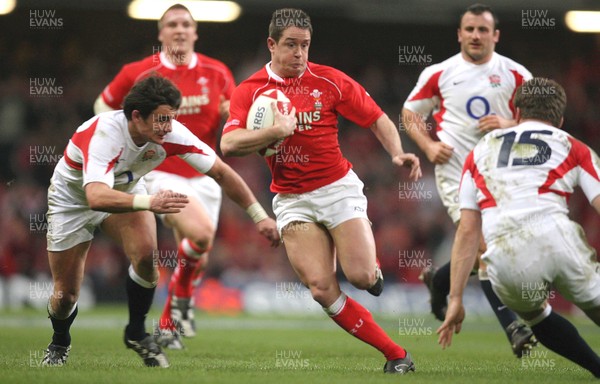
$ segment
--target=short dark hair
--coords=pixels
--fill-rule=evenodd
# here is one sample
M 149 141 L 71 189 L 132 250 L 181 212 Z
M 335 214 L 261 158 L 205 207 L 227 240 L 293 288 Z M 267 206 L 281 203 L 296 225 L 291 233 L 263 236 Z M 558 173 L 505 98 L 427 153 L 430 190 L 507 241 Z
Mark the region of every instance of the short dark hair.
M 123 106 L 124 114 L 129 122 L 132 117 L 132 113 L 135 109 L 139 111 L 144 120 L 157 108 L 161 105 L 168 105 L 177 110 L 181 103 L 181 93 L 171 81 L 161 76 L 153 75 L 142 80 L 133 86 L 124 100 Z
M 559 127 L 566 107 L 566 94 L 564 88 L 554 80 L 539 77 L 535 77 L 521 85 L 516 91 L 514 99 L 514 106 L 520 109 L 520 113 L 521 119 L 535 119 L 550 122 L 554 127 Z
M 269 37 L 278 42 L 286 28 L 291 27 L 295 27 L 308 30 L 312 37 L 313 30 L 311 20 L 309 15 L 301 9 L 289 8 L 282 8 L 273 12 L 269 27 Z
M 161 16 L 161 17 L 158 21 L 158 30 L 160 31 L 163 27 L 163 20 L 165 16 L 169 11 L 174 10 L 183 10 L 190 14 L 190 16 L 196 26 L 197 24 L 191 12 L 187 7 L 182 4 L 177 3 L 169 7 Z
M 491 7 L 480 3 L 476 3 L 466 8 L 460 16 L 459 21 L 458 28 L 461 29 L 462 20 L 465 14 L 470 13 L 476 15 L 480 15 L 488 11 L 492 16 L 494 21 L 494 30 L 497 30 L 499 27 L 499 20 L 496 14 Z

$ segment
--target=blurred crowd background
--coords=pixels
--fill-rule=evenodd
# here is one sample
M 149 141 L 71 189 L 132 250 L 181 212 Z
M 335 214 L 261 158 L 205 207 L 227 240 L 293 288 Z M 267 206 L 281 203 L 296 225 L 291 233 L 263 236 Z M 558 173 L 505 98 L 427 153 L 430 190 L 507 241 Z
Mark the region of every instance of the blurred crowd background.
M 75 129 L 93 115 L 92 106 L 95 99 L 123 64 L 151 55 L 159 49 L 156 22 L 129 19 L 124 11 L 56 9 L 54 16 L 63 20 L 59 28 L 34 28 L 29 25 L 30 9 L 20 8 L 0 19 L 0 278 L 4 284 L 18 276 L 34 280 L 49 276 L 45 236 L 46 192 L 53 169 Z M 425 177 L 417 184 L 409 184 L 406 170 L 396 170 L 372 133 L 341 119 L 339 136 L 342 149 L 364 182 L 379 255 L 387 281 L 417 285 L 419 271 L 426 264 L 440 265 L 448 259 L 454 228 L 439 200 L 433 179 L 433 168 L 400 128 L 405 150 L 420 154 Z M 314 13 L 304 8 L 313 18 L 314 33 L 309 60 L 339 68 L 359 81 L 398 125 L 402 105 L 425 65 L 439 62 L 458 52 L 456 25 L 459 13 L 447 15 L 453 22 L 446 25 L 410 25 L 394 23 L 361 23 L 338 16 Z M 554 28 L 522 28 L 520 12 L 500 14 L 501 34 L 497 51 L 526 66 L 534 75 L 554 78 L 567 89 L 568 105 L 564 128 L 596 150 L 600 150 L 600 35 L 576 34 L 567 30 L 558 14 Z M 277 282 L 296 280 L 282 247 L 272 250 L 257 233 L 253 224 L 244 212 L 224 198 L 216 243 L 211 253 L 207 279 L 221 287 L 239 288 L 252 281 Z M 229 66 L 239 83 L 269 60 L 266 39 L 270 12 L 245 14 L 230 24 L 200 23 L 196 50 L 221 60 Z M 124 298 L 124 277 L 129 263 L 120 249 L 99 232 L 90 251 L 86 267 L 86 280 L 99 301 L 116 301 Z M 269 170 L 261 157 L 253 155 L 245 158 L 225 158 L 246 180 L 265 207 L 270 207 Z M 577 193 L 569 200 L 573 218 L 582 224 L 593 247 L 600 247 L 600 220 L 581 193 Z M 427 59 L 415 65 L 399 61 L 399 47 L 419 47 Z M 169 230 L 159 225 L 159 249 L 165 255 L 174 254 L 176 247 Z M 42 82 L 54 91 L 54 95 L 36 94 L 31 87 Z M 413 188 L 425 191 L 419 198 L 406 198 L 400 191 Z M 163 268 L 162 282 L 168 277 L 168 268 Z

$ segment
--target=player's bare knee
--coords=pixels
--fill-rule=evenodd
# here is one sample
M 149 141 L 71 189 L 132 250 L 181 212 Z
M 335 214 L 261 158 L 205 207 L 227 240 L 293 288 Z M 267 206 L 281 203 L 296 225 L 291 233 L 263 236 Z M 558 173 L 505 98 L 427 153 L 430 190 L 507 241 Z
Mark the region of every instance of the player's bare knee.
M 331 287 L 329 283 L 324 281 L 313 281 L 308 283 L 308 287 L 314 300 L 320 304 L 323 305 L 328 302 L 332 300 L 331 293 Z
M 158 250 L 154 249 L 141 249 L 130 256 L 131 263 L 134 267 L 134 270 L 143 278 L 153 275 L 157 265 L 157 257 L 159 257 Z
M 54 318 L 62 319 L 67 318 L 72 311 L 78 299 L 78 292 L 73 292 L 63 291 L 59 290 L 54 292 L 51 299 L 53 302 L 52 308 L 54 313 L 53 314 Z
M 214 230 L 207 231 L 201 230 L 203 231 L 198 231 L 194 234 L 186 237 L 196 248 L 205 250 L 211 248 L 214 237 Z
M 349 283 L 350 283 L 355 287 L 362 290 L 367 289 L 371 287 L 375 284 L 376 280 L 376 275 L 375 270 L 370 271 L 364 270 L 357 270 L 346 274 L 347 279 Z

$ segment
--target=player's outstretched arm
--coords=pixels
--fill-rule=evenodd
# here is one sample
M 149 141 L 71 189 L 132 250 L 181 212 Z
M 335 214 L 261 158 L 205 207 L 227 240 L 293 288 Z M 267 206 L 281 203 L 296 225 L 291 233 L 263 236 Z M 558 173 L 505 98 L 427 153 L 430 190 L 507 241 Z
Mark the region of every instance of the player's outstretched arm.
M 453 151 L 453 147 L 440 141 L 436 141 L 432 139 L 427 130 L 427 126 L 425 122 L 425 118 L 420 114 L 405 108 L 402 111 L 402 124 L 407 134 L 425 154 L 428 160 L 434 164 L 443 164 L 448 162 L 452 155 Z
M 399 166 L 404 166 L 410 168 L 410 173 L 409 177 L 413 180 L 419 179 L 422 175 L 420 164 L 418 157 L 410 153 L 404 153 L 401 142 L 400 136 L 394 124 L 384 112 L 370 128 L 381 143 L 385 149 L 390 154 L 393 163 Z
M 85 185 L 85 190 L 86 196 L 90 209 L 103 212 L 117 213 L 130 212 L 140 210 L 148 210 L 157 213 L 178 213 L 189 201 L 186 195 L 168 190 L 161 191 L 154 195 L 134 195 L 112 189 L 106 184 L 99 182 L 93 182 Z
M 255 223 L 260 234 L 269 240 L 272 246 L 277 246 L 280 242 L 280 237 L 274 220 L 268 216 L 266 212 L 257 200 L 252 192 L 241 176 L 219 158 L 217 157 L 215 162 L 211 169 L 206 174 L 214 179 L 222 188 L 224 192 L 229 198 L 246 211 Z
M 477 258 L 481 235 L 481 212 L 467 209 L 462 209 L 460 221 L 457 230 L 451 256 L 451 279 L 450 298 L 444 323 L 438 328 L 437 333 L 439 336 L 438 343 L 444 348 L 451 345 L 452 337 L 453 333 L 460 333 L 465 314 L 464 308 L 462 303 L 463 293 L 469 277 Z
M 226 133 L 221 137 L 220 147 L 224 156 L 244 156 L 259 151 L 274 142 L 292 135 L 295 130 L 297 121 L 295 115 L 296 109 L 293 107 L 289 114 L 282 114 L 277 108 L 275 102 L 271 105 L 274 115 L 274 126 L 258 130 L 236 129 Z

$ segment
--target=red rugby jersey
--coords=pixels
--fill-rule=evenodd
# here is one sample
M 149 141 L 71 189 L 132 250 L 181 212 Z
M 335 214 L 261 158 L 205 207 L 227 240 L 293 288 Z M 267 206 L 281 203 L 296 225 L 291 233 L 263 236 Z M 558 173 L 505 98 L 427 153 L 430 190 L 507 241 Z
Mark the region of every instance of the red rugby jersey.
M 231 72 L 226 65 L 219 61 L 202 54 L 195 53 L 189 65 L 176 66 L 167 59 L 165 53 L 161 52 L 139 61 L 124 65 L 121 70 L 102 92 L 103 101 L 113 109 L 121 109 L 123 100 L 131 88 L 138 81 L 155 73 L 171 80 L 178 88 L 182 94 L 182 103 L 178 111 L 177 119 L 206 144 L 215 149 L 221 118 L 219 112 L 220 96 L 223 95 L 228 101 L 235 87 L 235 82 Z M 202 175 L 178 157 L 170 157 L 155 169 L 187 177 L 194 177 Z
M 271 191 L 278 193 L 304 193 L 331 183 L 345 176 L 352 165 L 341 153 L 338 140 L 338 114 L 362 127 L 368 128 L 384 113 L 361 85 L 342 72 L 331 67 L 312 63 L 308 63 L 306 71 L 298 77 L 290 78 L 282 78 L 274 73 L 268 64 L 238 86 L 232 95 L 230 109 L 230 116 L 223 131 L 223 135 L 233 130 L 246 127 L 247 114 L 254 100 L 264 91 L 276 88 L 284 92 L 296 109 L 297 125 L 295 134 L 285 139 L 278 149 L 278 153 L 265 158 L 270 168 L 272 175 Z

